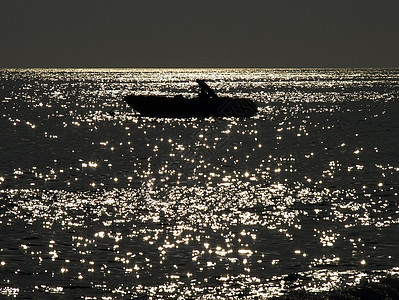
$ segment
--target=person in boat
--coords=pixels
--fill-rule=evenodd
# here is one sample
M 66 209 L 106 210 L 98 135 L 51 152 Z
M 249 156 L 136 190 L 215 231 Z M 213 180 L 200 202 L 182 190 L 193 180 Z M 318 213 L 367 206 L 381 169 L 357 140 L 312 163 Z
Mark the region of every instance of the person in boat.
M 197 79 L 196 82 L 198 83 L 199 87 L 199 95 L 198 93 L 199 98 L 206 99 L 217 99 L 218 97 L 214 91 L 206 84 L 204 80 Z

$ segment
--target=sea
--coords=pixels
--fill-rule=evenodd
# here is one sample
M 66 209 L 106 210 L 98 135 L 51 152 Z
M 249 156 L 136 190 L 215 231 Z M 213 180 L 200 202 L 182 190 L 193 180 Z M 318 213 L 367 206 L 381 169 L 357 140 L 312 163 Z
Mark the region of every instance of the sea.
M 365 278 L 375 280 L 388 274 L 399 275 L 399 69 L 0 69 L 0 297 L 27 299 L 264 299 L 283 295 L 297 289 L 313 292 L 329 291 L 355 285 Z M 195 79 L 203 79 L 221 96 L 250 98 L 258 104 L 258 114 L 250 118 L 158 118 L 142 117 L 121 100 L 127 95 L 153 95 L 195 97 L 198 91 Z

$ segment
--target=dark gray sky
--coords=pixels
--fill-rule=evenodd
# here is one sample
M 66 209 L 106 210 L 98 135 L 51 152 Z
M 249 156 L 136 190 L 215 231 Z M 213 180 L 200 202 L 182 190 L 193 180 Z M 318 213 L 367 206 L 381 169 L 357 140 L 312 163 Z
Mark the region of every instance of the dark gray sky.
M 239 0 L 78 0 L 0 0 L 0 67 L 399 67 L 399 0 Z

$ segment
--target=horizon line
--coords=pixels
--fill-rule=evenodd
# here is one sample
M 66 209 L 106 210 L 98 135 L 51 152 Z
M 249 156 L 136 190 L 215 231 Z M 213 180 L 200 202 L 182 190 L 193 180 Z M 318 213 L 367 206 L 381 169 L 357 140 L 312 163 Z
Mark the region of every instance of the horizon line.
M 113 69 L 117 70 L 140 69 L 146 69 L 150 70 L 159 69 L 169 70 L 190 69 L 201 69 L 205 70 L 218 69 L 242 69 L 265 70 L 265 69 L 272 70 L 279 70 L 302 69 L 356 69 L 399 69 L 399 66 L 393 67 L 103 67 L 99 66 L 95 67 L 1 67 L 0 65 L 0 70 L 49 70 L 68 69 L 75 70 L 106 69 L 110 70 Z

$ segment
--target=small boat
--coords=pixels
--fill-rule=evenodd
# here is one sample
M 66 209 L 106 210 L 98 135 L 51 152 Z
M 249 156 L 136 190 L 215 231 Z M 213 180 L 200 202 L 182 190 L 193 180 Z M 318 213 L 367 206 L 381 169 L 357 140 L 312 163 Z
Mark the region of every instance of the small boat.
M 206 84 L 204 80 L 197 80 L 199 87 L 199 93 L 197 97 L 193 98 L 186 98 L 180 95 L 175 97 L 157 96 L 150 96 L 130 95 L 123 98 L 132 108 L 143 116 L 154 117 L 168 117 L 172 118 L 195 117 L 251 117 L 255 115 L 257 111 L 257 106 L 253 100 L 241 98 L 218 97 L 214 91 Z

